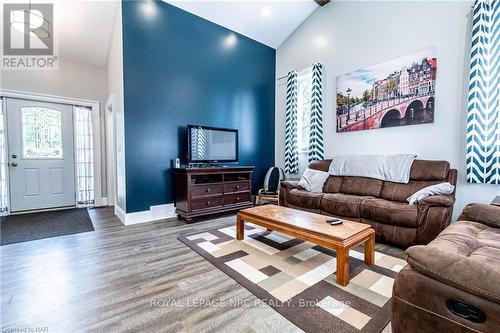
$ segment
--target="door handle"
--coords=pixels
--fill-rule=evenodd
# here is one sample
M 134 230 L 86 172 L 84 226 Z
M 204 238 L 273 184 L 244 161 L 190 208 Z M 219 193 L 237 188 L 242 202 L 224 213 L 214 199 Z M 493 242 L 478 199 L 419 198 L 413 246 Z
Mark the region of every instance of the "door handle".
M 9 164 L 11 165 L 9 166 L 16 167 L 19 165 L 15 162 Z

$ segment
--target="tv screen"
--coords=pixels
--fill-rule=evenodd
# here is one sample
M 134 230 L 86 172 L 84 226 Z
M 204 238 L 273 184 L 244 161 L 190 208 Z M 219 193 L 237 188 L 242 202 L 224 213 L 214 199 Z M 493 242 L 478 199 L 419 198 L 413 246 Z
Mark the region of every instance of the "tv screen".
M 217 128 L 204 126 L 188 125 L 188 158 L 190 163 L 211 163 L 234 162 L 238 162 L 238 130 L 234 129 Z

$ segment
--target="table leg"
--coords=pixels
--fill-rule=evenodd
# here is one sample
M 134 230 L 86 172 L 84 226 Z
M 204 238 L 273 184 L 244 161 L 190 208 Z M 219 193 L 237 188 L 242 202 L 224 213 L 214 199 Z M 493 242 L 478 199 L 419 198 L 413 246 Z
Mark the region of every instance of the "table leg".
M 244 221 L 241 217 L 240 214 L 237 214 L 236 227 L 236 239 L 239 240 L 243 240 L 244 238 Z
M 365 263 L 369 265 L 373 265 L 374 263 L 375 249 L 375 234 L 373 231 L 370 238 L 365 242 L 364 247 L 364 259 Z
M 343 248 L 341 249 L 337 249 L 336 253 L 337 261 L 336 282 L 342 286 L 346 286 L 349 282 L 349 250 Z

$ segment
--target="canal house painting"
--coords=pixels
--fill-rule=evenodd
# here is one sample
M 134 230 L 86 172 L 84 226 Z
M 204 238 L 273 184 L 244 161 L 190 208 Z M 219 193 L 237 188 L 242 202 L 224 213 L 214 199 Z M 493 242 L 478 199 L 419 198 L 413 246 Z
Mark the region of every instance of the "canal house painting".
M 434 119 L 434 101 L 437 63 L 436 52 L 435 48 L 429 48 L 376 65 L 354 71 L 337 77 L 336 84 L 337 88 L 336 99 L 336 126 L 337 132 L 345 132 L 389 127 L 432 123 Z

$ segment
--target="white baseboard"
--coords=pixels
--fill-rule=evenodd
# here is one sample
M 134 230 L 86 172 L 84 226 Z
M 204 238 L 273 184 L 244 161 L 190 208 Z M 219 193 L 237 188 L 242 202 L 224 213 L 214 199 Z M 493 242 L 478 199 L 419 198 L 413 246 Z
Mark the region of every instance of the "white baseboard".
M 176 218 L 175 207 L 173 203 L 170 204 L 167 204 L 151 206 L 150 210 L 138 212 L 130 213 L 126 213 L 119 207 L 115 205 L 115 214 L 120 220 L 124 225 L 129 225 L 133 224 L 149 222 L 170 218 Z
M 115 215 L 119 218 L 122 223 L 125 224 L 125 221 L 126 213 L 117 205 L 114 206 L 114 211 Z

